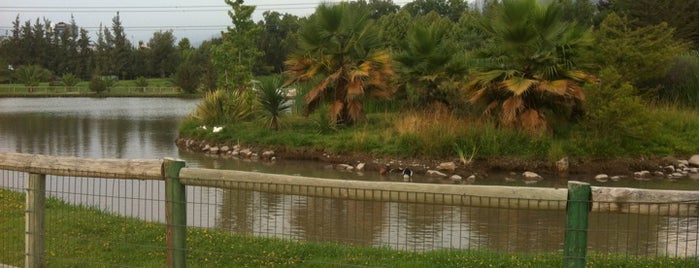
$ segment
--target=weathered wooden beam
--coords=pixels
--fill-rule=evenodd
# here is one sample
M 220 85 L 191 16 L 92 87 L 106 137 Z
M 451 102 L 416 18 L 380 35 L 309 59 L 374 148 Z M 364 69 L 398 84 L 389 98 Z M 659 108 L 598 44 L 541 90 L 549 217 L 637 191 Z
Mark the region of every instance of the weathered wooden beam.
M 26 200 L 25 223 L 25 267 L 45 267 L 45 224 L 46 184 L 46 176 L 43 174 L 30 174 L 26 184 Z
M 559 210 L 565 208 L 567 189 L 497 186 L 457 185 L 424 184 L 414 183 L 346 180 L 327 179 L 229 170 L 216 170 L 196 168 L 183 168 L 180 172 L 180 181 L 186 185 L 191 185 L 260 191 L 272 193 L 358 200 L 453 205 L 522 209 L 530 209 Z
M 144 159 L 96 159 L 56 156 L 52 156 L 33 154 L 11 153 L 0 153 L 0 169 L 40 174 L 64 176 L 112 178 L 127 179 L 162 180 L 162 160 L 154 159 L 142 160 Z

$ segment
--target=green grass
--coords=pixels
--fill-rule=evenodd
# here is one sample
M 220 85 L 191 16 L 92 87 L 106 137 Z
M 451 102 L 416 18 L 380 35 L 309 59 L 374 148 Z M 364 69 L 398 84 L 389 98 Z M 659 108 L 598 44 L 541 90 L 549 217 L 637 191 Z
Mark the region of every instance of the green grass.
M 188 266 L 193 267 L 429 267 L 561 267 L 563 263 L 561 253 L 520 254 L 469 250 L 440 250 L 421 253 L 380 248 L 349 246 L 330 243 L 296 242 L 288 240 L 237 235 L 212 229 L 188 228 L 187 236 L 188 254 Z M 162 267 L 165 263 L 165 230 L 164 225 L 106 213 L 93 208 L 70 205 L 58 200 L 50 198 L 47 203 L 46 225 L 47 266 L 95 267 L 116 266 L 143 267 Z M 24 204 L 23 194 L 0 189 L 0 263 L 23 267 Z M 588 267 L 697 267 L 698 258 L 642 257 L 593 254 L 588 257 Z
M 134 80 L 126 80 L 118 81 L 108 91 L 99 95 L 89 90 L 88 81 L 81 81 L 75 87 L 69 88 L 62 86 L 50 86 L 49 83 L 42 83 L 38 86 L 33 88 L 32 92 L 29 92 L 28 87 L 22 84 L 0 84 L 0 97 L 69 97 L 73 96 L 90 97 L 181 97 L 186 96 L 199 97 L 199 94 L 186 94 L 182 92 L 167 79 L 148 79 L 148 86 L 144 89 L 137 87 Z
M 580 125 L 571 125 L 550 135 L 532 136 L 521 132 L 496 127 L 493 123 L 483 122 L 452 115 L 439 115 L 416 112 L 380 112 L 369 114 L 366 121 L 350 127 L 339 127 L 331 129 L 318 123 L 321 119 L 316 113 L 306 118 L 296 115 L 288 115 L 282 118 L 282 126 L 277 132 L 267 129 L 259 122 L 242 122 L 228 125 L 222 132 L 216 133 L 196 128 L 201 124 L 192 120 L 186 121 L 180 128 L 181 136 L 217 142 L 236 142 L 255 145 L 321 148 L 329 152 L 342 154 L 363 153 L 379 156 L 396 157 L 418 157 L 436 159 L 447 159 L 459 157 L 454 143 L 477 158 L 508 157 L 522 159 L 557 160 L 564 156 L 592 159 L 602 159 L 665 156 L 681 157 L 699 152 L 699 111 L 667 107 L 651 107 L 651 120 L 659 123 L 658 130 L 651 133 L 640 133 L 636 139 L 620 139 L 614 135 L 601 135 L 590 132 Z

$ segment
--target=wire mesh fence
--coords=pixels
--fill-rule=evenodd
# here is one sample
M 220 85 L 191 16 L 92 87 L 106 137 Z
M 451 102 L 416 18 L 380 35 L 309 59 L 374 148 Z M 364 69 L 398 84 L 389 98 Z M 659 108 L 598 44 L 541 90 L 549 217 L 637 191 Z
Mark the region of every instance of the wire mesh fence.
M 192 265 L 216 266 L 225 259 L 258 258 L 261 266 L 275 255 L 252 255 L 240 246 L 240 240 L 255 237 L 277 238 L 292 241 L 326 242 L 365 247 L 385 247 L 393 249 L 422 252 L 442 249 L 480 250 L 510 254 L 531 253 L 562 253 L 566 231 L 565 191 L 528 188 L 487 187 L 323 180 L 312 181 L 297 177 L 213 171 L 195 176 L 197 169 L 183 169 L 181 179 L 186 186 L 187 262 Z M 53 170 L 42 173 L 78 175 L 47 175 L 45 189 L 47 199 L 45 213 L 45 262 L 49 266 L 165 266 L 168 249 L 167 222 L 166 181 L 155 179 L 123 179 L 121 174 L 90 171 Z M 587 231 L 587 248 L 590 253 L 635 257 L 642 256 L 666 256 L 696 259 L 699 254 L 699 198 L 659 201 L 594 201 Z M 29 176 L 27 172 L 0 170 L 0 264 L 25 266 L 25 217 L 28 212 L 25 205 Z M 684 192 L 689 196 L 698 196 L 698 192 Z M 135 165 L 130 164 L 127 170 L 132 172 Z M 262 247 L 263 251 L 275 249 Z

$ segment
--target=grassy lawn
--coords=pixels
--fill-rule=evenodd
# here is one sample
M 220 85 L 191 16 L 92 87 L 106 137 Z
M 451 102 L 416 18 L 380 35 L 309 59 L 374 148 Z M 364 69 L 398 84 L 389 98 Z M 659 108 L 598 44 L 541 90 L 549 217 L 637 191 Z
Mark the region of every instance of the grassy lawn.
M 125 80 L 116 82 L 108 91 L 99 95 L 89 90 L 89 82 L 85 81 L 80 82 L 74 87 L 69 88 L 62 86 L 50 86 L 49 83 L 42 83 L 34 88 L 30 93 L 28 87 L 22 84 L 0 84 L 0 97 L 52 97 L 73 96 L 96 97 L 167 97 L 198 96 L 198 94 L 194 95 L 184 93 L 167 79 L 148 79 L 148 87 L 142 88 L 137 86 L 133 80 Z
M 188 266 L 193 267 L 412 267 L 561 267 L 563 263 L 561 253 L 518 254 L 472 250 L 442 250 L 420 253 L 380 248 L 349 246 L 329 243 L 295 242 L 287 240 L 237 235 L 212 229 L 188 228 Z M 102 212 L 96 209 L 70 205 L 55 199 L 49 199 L 47 203 L 46 250 L 48 266 L 96 267 L 114 266 L 163 267 L 165 262 L 165 228 L 163 224 L 152 223 Z M 23 267 L 24 194 L 4 190 L 0 191 L 0 263 Z M 588 267 L 696 267 L 699 263 L 697 258 L 686 259 L 662 257 L 643 257 L 607 255 L 590 255 L 588 259 Z

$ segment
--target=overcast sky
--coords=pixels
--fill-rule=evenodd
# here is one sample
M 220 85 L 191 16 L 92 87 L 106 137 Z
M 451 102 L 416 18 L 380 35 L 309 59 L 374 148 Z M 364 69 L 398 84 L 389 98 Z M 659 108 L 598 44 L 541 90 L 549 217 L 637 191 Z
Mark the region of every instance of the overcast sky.
M 219 35 L 221 31 L 233 24 L 226 11 L 231 9 L 223 0 L 200 0 L 196 1 L 174 0 L 129 0 L 111 1 L 77 0 L 0 0 L 0 35 L 10 34 L 12 23 L 18 14 L 21 24 L 30 19 L 34 25 L 36 18 L 46 18 L 54 23 L 63 22 L 70 23 L 72 13 L 77 25 L 86 29 L 91 33 L 93 39 L 101 22 L 102 26 L 111 27 L 113 18 L 118 10 L 127 36 L 136 45 L 140 39 L 146 42 L 151 38 L 153 33 L 159 30 L 165 31 L 172 29 L 178 41 L 182 38 L 187 37 L 195 44 Z M 283 13 L 289 13 L 299 16 L 309 16 L 322 0 L 247 0 L 244 4 L 257 6 L 252 19 L 257 22 L 262 19 L 262 12 L 271 10 Z M 337 2 L 337 0 L 332 0 L 327 2 Z

